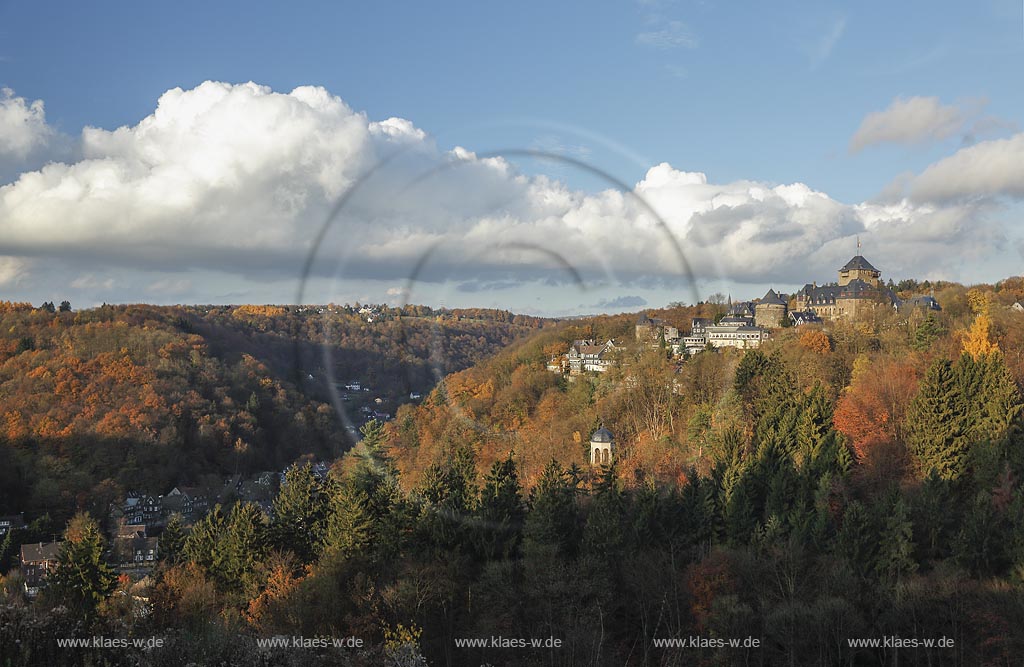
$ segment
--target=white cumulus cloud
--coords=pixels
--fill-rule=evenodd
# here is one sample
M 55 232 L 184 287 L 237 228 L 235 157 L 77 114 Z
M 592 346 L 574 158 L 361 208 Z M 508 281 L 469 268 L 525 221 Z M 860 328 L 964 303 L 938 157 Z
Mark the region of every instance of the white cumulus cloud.
M 678 280 L 687 266 L 698 279 L 783 283 L 828 276 L 852 254 L 855 235 L 879 240 L 871 260 L 881 267 L 943 268 L 950 258 L 989 250 L 988 223 L 976 206 L 937 206 L 896 198 L 896 203 L 847 205 L 802 183 L 778 184 L 749 181 L 714 183 L 702 172 L 680 170 L 667 163 L 652 166 L 631 191 L 580 192 L 551 177 L 522 175 L 507 158 L 478 155 L 464 148 L 440 149 L 426 132 L 405 119 L 372 120 L 323 88 L 306 86 L 284 94 L 259 85 L 206 82 L 191 90 L 173 89 L 161 96 L 153 112 L 134 125 L 110 130 L 88 127 L 80 135 L 80 159 L 49 163 L 0 188 L 0 253 L 12 257 L 54 257 L 74 264 L 82 286 L 105 288 L 106 282 L 141 285 L 135 297 L 180 295 L 212 302 L 223 288 L 185 275 L 188 271 L 214 272 L 263 283 L 297 277 L 326 218 L 341 195 L 349 195 L 320 249 L 313 272 L 331 277 L 342 261 L 344 278 L 383 281 L 380 292 L 407 278 L 463 285 L 462 292 L 504 289 L 537 281 L 558 286 L 577 278 L 639 284 Z M 154 273 L 148 280 L 123 278 L 116 270 Z
M 1024 133 L 1019 133 L 1009 138 L 982 142 L 962 149 L 930 166 L 909 183 L 910 195 L 916 200 L 941 202 L 960 199 L 1006 196 L 1014 198 L 1024 198 Z
M 13 90 L 3 87 L 0 91 L 0 158 L 16 159 L 23 160 L 33 152 L 45 146 L 54 136 L 54 130 L 46 123 L 44 104 L 42 100 L 29 101 L 15 95 Z

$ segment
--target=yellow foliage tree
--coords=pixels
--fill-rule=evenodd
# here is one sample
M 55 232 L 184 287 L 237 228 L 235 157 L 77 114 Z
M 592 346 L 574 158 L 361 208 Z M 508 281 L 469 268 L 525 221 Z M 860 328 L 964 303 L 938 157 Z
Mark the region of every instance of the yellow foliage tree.
M 983 291 L 977 288 L 973 288 L 968 291 L 967 297 L 969 306 L 972 312 L 978 315 L 987 315 L 993 301 L 993 293 L 989 291 Z
M 987 314 L 982 313 L 977 315 L 973 324 L 963 337 L 962 346 L 963 352 L 969 355 L 976 360 L 991 353 L 998 351 L 998 344 L 991 340 L 991 320 Z

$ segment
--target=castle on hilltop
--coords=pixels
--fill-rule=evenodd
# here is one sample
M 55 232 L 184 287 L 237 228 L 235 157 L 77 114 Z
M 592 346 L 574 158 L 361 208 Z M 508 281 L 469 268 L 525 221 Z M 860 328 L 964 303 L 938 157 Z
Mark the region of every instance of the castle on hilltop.
M 881 282 L 881 273 L 861 255 L 857 254 L 839 270 L 837 283 L 819 286 L 815 283 L 807 284 L 793 296 L 795 311 L 812 312 L 822 319 L 834 320 L 842 318 L 855 318 L 879 304 L 895 308 L 899 303 L 895 293 Z

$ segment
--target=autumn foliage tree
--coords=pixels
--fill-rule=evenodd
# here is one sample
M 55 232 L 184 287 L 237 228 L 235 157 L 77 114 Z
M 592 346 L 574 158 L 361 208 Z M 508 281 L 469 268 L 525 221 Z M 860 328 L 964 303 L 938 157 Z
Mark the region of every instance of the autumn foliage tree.
M 972 325 L 964 335 L 962 343 L 963 352 L 969 355 L 975 360 L 998 351 L 998 344 L 992 341 L 991 330 L 991 319 L 986 312 L 981 312 L 976 316 Z
M 826 354 L 832 350 L 831 342 L 827 334 L 819 329 L 809 329 L 801 334 L 799 341 L 800 346 L 806 350 L 820 354 Z

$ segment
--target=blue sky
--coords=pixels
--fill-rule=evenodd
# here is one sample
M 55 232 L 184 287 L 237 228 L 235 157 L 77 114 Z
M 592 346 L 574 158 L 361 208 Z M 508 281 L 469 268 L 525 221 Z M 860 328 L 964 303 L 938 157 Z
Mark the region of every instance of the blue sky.
M 111 157 L 80 137 L 86 125 L 110 131 L 139 124 L 169 89 L 193 90 L 206 81 L 259 84 L 283 95 L 302 85 L 321 87 L 372 122 L 397 117 L 410 121 L 442 155 L 458 146 L 480 154 L 509 147 L 549 151 L 584 161 L 633 186 L 662 162 L 682 173 L 704 173 L 709 184 L 759 183 L 767 187 L 800 183 L 846 207 L 899 198 L 892 189 L 972 146 L 1012 140 L 1022 131 L 1024 20 L 1020 2 L 940 3 L 797 3 L 653 2 L 614 3 L 309 3 L 298 9 L 279 3 L 0 3 L 0 87 L 9 88 L 8 100 L 43 101 L 49 143 L 0 156 L 0 180 L 11 191 L 18 176 L 52 161 L 68 164 Z M 994 185 L 984 182 L 954 198 L 932 182 L 917 202 L 907 247 L 879 260 L 891 273 L 929 270 L 970 282 L 1016 273 L 1020 186 L 1013 173 Z M 255 301 L 287 300 L 279 278 L 254 276 L 259 270 L 229 270 L 170 258 L 147 277 L 131 276 L 147 268 L 125 263 L 69 250 L 23 239 L 0 249 L 10 259 L 5 292 L 38 300 L 63 288 L 52 280 L 29 279 L 33 264 L 50 255 L 66 259 L 65 291 L 89 301 L 142 300 L 208 301 L 228 294 Z M 423 300 L 472 301 L 542 312 L 579 312 L 626 295 L 640 295 L 652 305 L 679 292 L 677 281 L 646 281 L 634 271 L 603 277 L 591 300 L 554 295 L 538 306 L 529 274 L 479 268 L 481 278 L 455 272 L 422 292 Z M 868 247 L 899 243 L 900 236 L 842 220 L 862 213 L 828 211 L 838 219 L 791 255 L 818 281 L 841 253 L 823 234 L 830 229 L 845 249 L 860 225 Z M 983 220 L 991 248 L 972 248 L 960 263 L 918 265 L 898 258 L 920 250 L 921 225 L 962 231 Z M 739 272 L 727 268 L 749 262 L 731 257 L 720 272 L 702 272 L 698 293 L 717 287 L 742 292 L 803 281 L 791 272 Z M 385 298 L 403 283 L 399 268 L 390 274 L 354 275 L 321 287 L 342 297 Z M 593 196 L 608 183 L 569 165 L 512 160 L 519 169 Z M 874 132 L 857 133 L 868 116 L 916 98 L 931 101 L 905 107 Z M 925 204 L 959 211 L 957 221 L 923 221 Z M 191 287 L 169 294 L 132 292 L 134 285 L 165 284 Z M 758 224 L 786 228 L 787 215 L 774 210 Z M 937 232 L 926 240 L 929 253 L 943 242 Z M 1015 156 L 1016 143 L 992 148 Z M 740 241 L 715 253 L 742 252 Z M 743 221 L 741 207 L 732 207 L 734 225 Z

